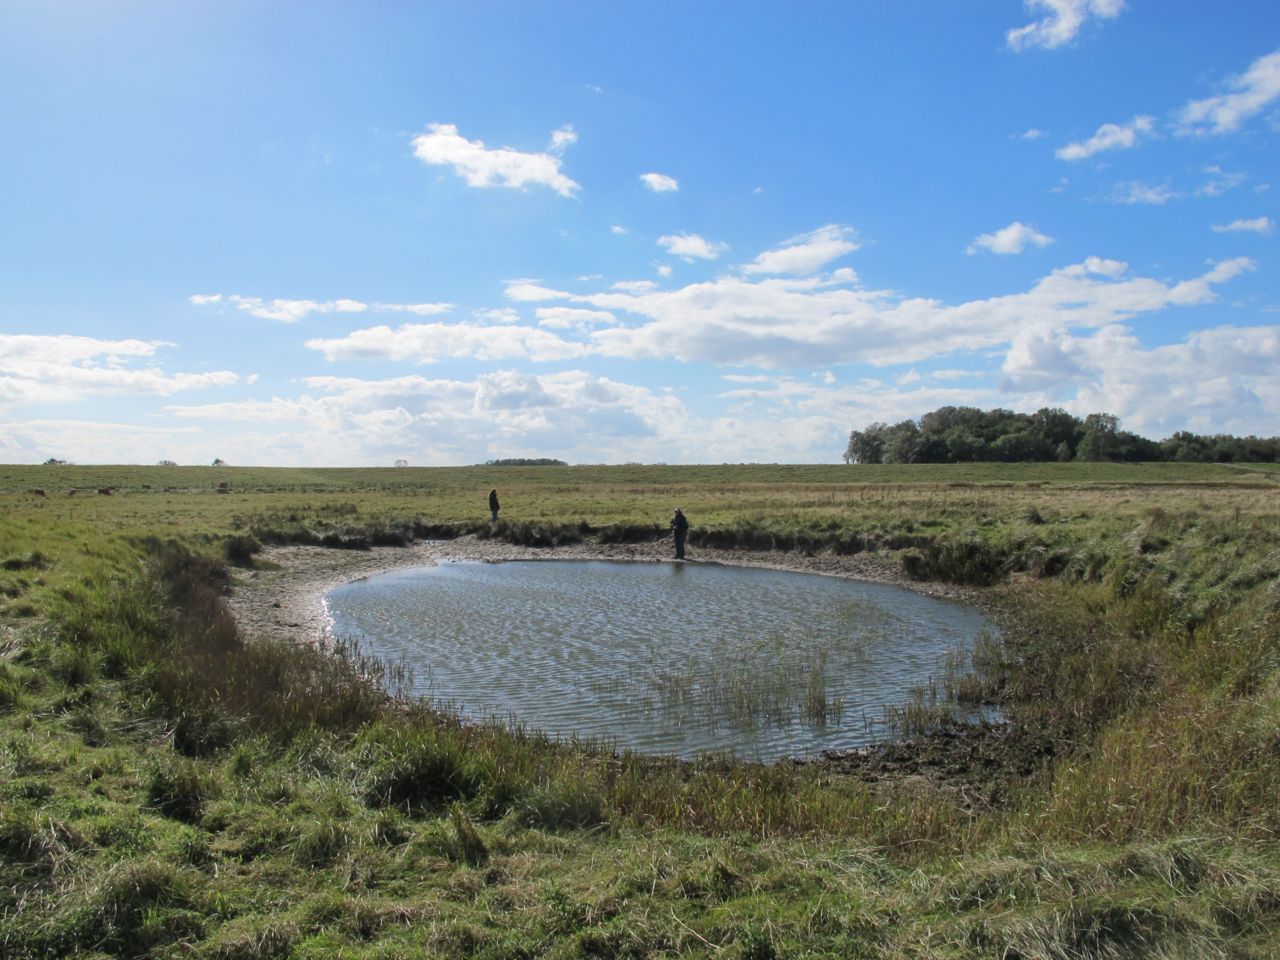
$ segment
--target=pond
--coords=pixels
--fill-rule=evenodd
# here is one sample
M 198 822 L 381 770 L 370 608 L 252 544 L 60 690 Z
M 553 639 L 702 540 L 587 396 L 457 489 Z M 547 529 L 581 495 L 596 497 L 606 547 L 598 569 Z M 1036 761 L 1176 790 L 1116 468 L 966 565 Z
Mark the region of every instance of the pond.
M 618 748 L 687 758 L 710 751 L 766 761 L 864 745 L 890 735 L 886 714 L 941 677 L 951 663 L 965 661 L 977 637 L 992 626 L 980 611 L 894 587 L 825 576 L 711 564 L 598 561 L 521 561 L 497 563 L 455 562 L 379 575 L 339 586 L 325 596 L 334 635 L 356 639 L 365 653 L 407 665 L 413 675 L 412 691 L 472 720 L 498 719 L 557 737 L 599 740 Z

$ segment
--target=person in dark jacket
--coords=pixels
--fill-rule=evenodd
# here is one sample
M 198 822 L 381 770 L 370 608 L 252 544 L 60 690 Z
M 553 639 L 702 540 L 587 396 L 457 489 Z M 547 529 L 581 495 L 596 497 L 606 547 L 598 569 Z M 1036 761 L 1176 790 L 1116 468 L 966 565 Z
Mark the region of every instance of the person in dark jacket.
M 492 523 L 497 521 L 500 508 L 499 501 L 496 489 L 491 489 L 488 500 Z
M 685 545 L 689 524 L 681 509 L 676 508 L 670 522 L 674 540 L 675 550 L 675 559 L 685 559 Z

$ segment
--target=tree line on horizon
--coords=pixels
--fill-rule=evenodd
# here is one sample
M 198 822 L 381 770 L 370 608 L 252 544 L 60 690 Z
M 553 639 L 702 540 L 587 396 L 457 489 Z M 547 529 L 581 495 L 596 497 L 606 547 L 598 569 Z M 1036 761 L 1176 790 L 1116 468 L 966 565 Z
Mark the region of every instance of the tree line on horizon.
M 971 407 L 944 406 L 915 420 L 909 418 L 892 425 L 878 421 L 851 433 L 843 458 L 849 464 L 1085 461 L 1280 462 L 1280 438 L 1238 437 L 1225 434 L 1201 435 L 1182 430 L 1158 442 L 1121 429 L 1119 417 L 1108 413 L 1093 413 L 1081 419 L 1059 408 L 1043 408 L 1030 415 L 999 408 L 986 411 Z

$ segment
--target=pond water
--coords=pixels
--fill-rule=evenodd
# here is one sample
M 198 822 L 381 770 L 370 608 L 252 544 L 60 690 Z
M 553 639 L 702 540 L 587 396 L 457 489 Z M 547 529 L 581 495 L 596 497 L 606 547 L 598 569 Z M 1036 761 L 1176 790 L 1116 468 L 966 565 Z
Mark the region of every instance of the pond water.
M 414 694 L 439 702 L 467 719 L 499 719 L 559 737 L 594 739 L 641 752 L 689 757 L 710 751 L 767 760 L 858 746 L 889 736 L 885 709 L 910 701 L 913 688 L 941 678 L 950 661 L 965 660 L 978 635 L 992 626 L 980 611 L 890 586 L 809 574 L 716 565 L 595 561 L 525 561 L 500 563 L 454 562 L 373 576 L 332 589 L 325 597 L 335 636 L 357 638 L 364 652 L 409 666 Z

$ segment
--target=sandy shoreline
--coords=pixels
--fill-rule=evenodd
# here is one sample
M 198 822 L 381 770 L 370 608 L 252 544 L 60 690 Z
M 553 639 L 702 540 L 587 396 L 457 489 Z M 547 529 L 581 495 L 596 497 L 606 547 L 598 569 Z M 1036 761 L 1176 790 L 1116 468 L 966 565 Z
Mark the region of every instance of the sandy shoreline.
M 329 625 L 324 602 L 325 592 L 341 584 L 389 571 L 454 561 L 571 560 L 624 560 L 644 562 L 671 562 L 671 543 L 611 544 L 581 543 L 552 548 L 530 548 L 468 536 L 449 541 L 424 541 L 405 547 L 382 547 L 361 551 L 302 546 L 272 547 L 258 555 L 268 569 L 235 570 L 228 604 L 247 639 L 275 639 L 298 643 L 316 642 L 326 637 Z M 796 553 L 689 549 L 689 562 L 706 562 L 813 573 L 898 585 L 939 597 L 973 602 L 977 592 L 946 585 L 917 583 L 904 579 L 896 554 L 870 553 L 842 556 L 827 554 L 808 556 Z

